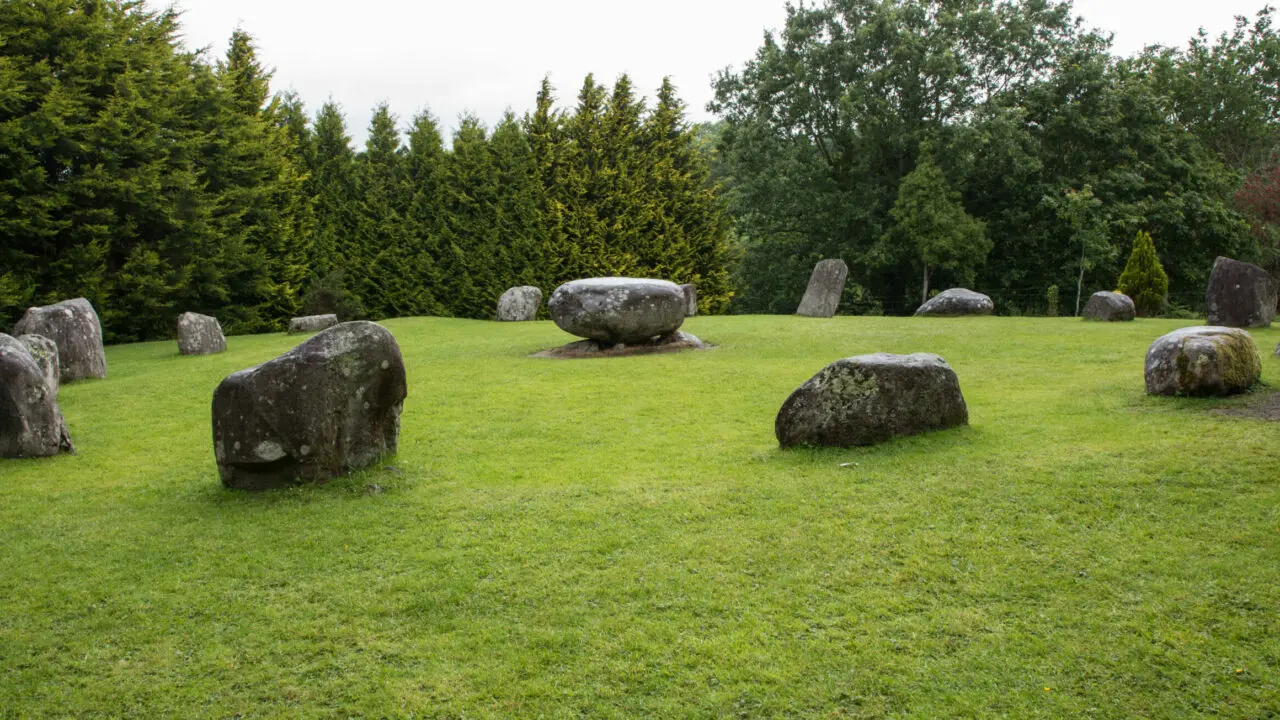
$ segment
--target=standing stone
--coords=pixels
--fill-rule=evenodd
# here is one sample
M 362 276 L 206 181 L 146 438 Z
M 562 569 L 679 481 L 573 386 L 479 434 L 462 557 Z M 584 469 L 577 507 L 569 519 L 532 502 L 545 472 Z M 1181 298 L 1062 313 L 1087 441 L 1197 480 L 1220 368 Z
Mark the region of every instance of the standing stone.
M 48 338 L 56 344 L 58 351 L 62 384 L 84 378 L 106 378 L 107 367 L 99 318 L 89 301 L 81 297 L 47 306 L 30 308 L 14 328 L 14 335 L 32 334 Z
M 1270 326 L 1277 309 L 1277 284 L 1268 272 L 1258 266 L 1219 256 L 1215 262 L 1206 294 L 1209 325 L 1261 328 Z
M 695 284 L 690 283 L 680 285 L 685 297 L 686 307 L 686 317 L 692 317 L 697 315 L 697 290 Z
M 297 317 L 291 320 L 288 330 L 288 334 L 295 334 L 315 332 L 323 330 L 338 325 L 338 319 L 336 314 L 326 314 L 322 315 L 317 315 Z
M 683 323 L 686 310 L 685 296 L 680 287 L 668 281 L 647 279 L 608 277 L 572 281 L 556 288 L 548 304 L 552 320 L 564 331 L 577 336 L 598 341 L 607 347 L 620 343 L 630 345 L 650 342 L 656 337 L 674 333 Z
M 801 316 L 829 318 L 834 316 L 839 306 L 840 300 L 843 294 L 848 273 L 848 267 L 842 259 L 826 259 L 817 263 L 813 271 L 806 291 L 796 313 Z
M 226 340 L 218 320 L 210 316 L 186 311 L 177 319 L 177 341 L 181 355 L 204 355 L 224 352 L 226 348 Z
M 531 286 L 511 287 L 500 296 L 498 303 L 496 317 L 498 321 L 509 322 L 534 321 L 542 301 L 543 293 L 539 288 Z
M 6 334 L 0 333 L 0 458 L 46 457 L 74 451 L 67 427 L 57 403 L 55 391 L 48 385 L 43 371 L 24 343 Z
M 1197 326 L 1184 328 L 1162 336 L 1151 345 L 1145 360 L 1145 381 L 1147 394 L 1159 395 L 1223 396 L 1246 391 L 1260 379 L 1261 358 L 1251 335 L 1244 330 L 1224 327 Z
M 53 341 L 43 336 L 27 334 L 20 336 L 16 339 L 25 346 L 41 370 L 47 384 L 55 397 L 60 393 L 60 364 L 57 346 Z
M 986 295 L 963 288 L 954 288 L 943 291 L 929 300 L 917 309 L 914 316 L 949 317 L 972 316 L 983 316 L 990 315 L 994 310 L 994 302 Z
M 844 447 L 874 444 L 891 438 L 968 424 L 968 411 L 955 373 L 941 357 L 932 354 L 894 355 L 881 353 L 847 358 L 832 363 L 794 391 L 781 408 L 775 422 L 775 434 L 782 448 L 800 445 Z
M 319 481 L 372 464 L 397 449 L 400 413 L 407 391 L 404 363 L 397 342 L 389 331 L 373 322 L 355 321 L 327 329 L 273 360 L 226 377 L 213 393 L 212 421 L 215 456 L 225 487 L 255 490 Z
M 1124 294 L 1116 292 L 1097 292 L 1092 295 L 1082 312 L 1083 319 L 1101 321 L 1133 321 L 1136 316 L 1136 306 L 1130 297 Z

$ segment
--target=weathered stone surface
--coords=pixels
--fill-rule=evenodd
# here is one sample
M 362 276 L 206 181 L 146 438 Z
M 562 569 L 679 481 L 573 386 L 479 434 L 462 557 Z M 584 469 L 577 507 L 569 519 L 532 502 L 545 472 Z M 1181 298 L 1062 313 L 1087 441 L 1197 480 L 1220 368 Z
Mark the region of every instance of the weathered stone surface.
M 25 346 L 41 370 L 47 384 L 55 397 L 60 393 L 60 364 L 57 346 L 51 339 L 42 336 L 27 334 L 20 336 L 16 339 Z
M 896 355 L 879 353 L 841 359 L 829 365 L 793 392 L 782 407 L 775 421 L 776 437 L 783 448 L 801 445 L 845 447 L 874 444 L 891 438 L 968 424 L 968 412 L 956 374 L 940 356 L 930 354 Z
M 915 311 L 916 316 L 948 317 L 969 316 L 981 316 L 990 315 L 994 310 L 994 305 L 989 296 L 963 288 L 953 288 L 942 292 L 927 301 Z
M 288 334 L 295 334 L 315 332 L 320 331 L 338 325 L 338 319 L 336 314 L 326 314 L 322 315 L 317 315 L 297 317 L 291 320 L 288 330 Z
M 56 391 L 47 384 L 44 372 L 25 344 L 9 335 L 0 333 L 0 458 L 45 457 L 73 451 L 70 436 L 56 399 Z
M 1180 329 L 1160 337 L 1150 347 L 1145 360 L 1145 381 L 1147 393 L 1160 395 L 1223 396 L 1245 391 L 1260 379 L 1261 359 L 1251 334 L 1241 329 L 1209 326 L 1194 326 Z
M 223 484 L 232 488 L 256 490 L 307 482 L 317 482 L 373 463 L 397 449 L 400 412 L 407 393 L 405 370 L 399 346 L 389 331 L 374 323 L 356 320 L 323 331 L 275 359 L 226 377 L 214 392 L 212 411 L 214 450 Z
M 177 319 L 177 341 L 181 355 L 203 355 L 219 353 L 226 351 L 226 340 L 218 320 L 210 316 L 186 311 Z
M 685 297 L 686 307 L 686 317 L 697 316 L 697 289 L 695 284 L 689 283 L 680 285 Z
M 1097 292 L 1092 295 L 1082 312 L 1082 317 L 1087 320 L 1106 321 L 1133 321 L 1136 316 L 1136 308 L 1131 298 L 1124 294 L 1116 292 Z
M 703 350 L 712 347 L 693 335 L 677 330 L 644 343 L 631 345 L 617 344 L 607 345 L 595 340 L 583 340 L 537 353 L 533 357 L 565 359 L 576 359 L 626 356 L 676 352 L 687 350 Z
M 686 310 L 685 296 L 679 286 L 665 280 L 608 277 L 573 281 L 560 286 L 554 291 L 548 305 L 552 319 L 560 328 L 571 334 L 608 345 L 620 343 L 629 345 L 646 343 L 659 336 L 674 332 L 683 324 Z
M 40 335 L 53 341 L 57 346 L 60 366 L 61 382 L 66 383 L 85 378 L 104 378 L 108 375 L 100 321 L 92 305 L 85 298 L 77 298 L 47 306 L 30 308 L 14 328 L 14 335 Z
M 796 312 L 802 316 L 826 318 L 833 317 L 838 309 L 848 274 L 848 267 L 842 259 L 824 259 L 816 264 L 805 293 Z
M 498 321 L 511 322 L 534 320 L 542 301 L 543 293 L 539 288 L 531 286 L 512 287 L 504 292 L 498 301 L 496 317 Z
M 1209 325 L 1258 328 L 1270 326 L 1277 309 L 1277 284 L 1268 272 L 1258 266 L 1219 256 L 1215 262 L 1206 294 Z

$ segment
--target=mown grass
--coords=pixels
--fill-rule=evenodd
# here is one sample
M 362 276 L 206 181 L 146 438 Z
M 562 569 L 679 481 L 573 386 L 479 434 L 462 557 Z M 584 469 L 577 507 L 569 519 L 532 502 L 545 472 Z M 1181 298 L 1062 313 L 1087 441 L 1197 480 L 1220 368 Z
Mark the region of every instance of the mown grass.
M 1085 324 L 1072 319 L 693 318 L 685 328 L 720 346 L 709 352 L 590 361 L 536 360 L 526 355 L 570 339 L 549 323 L 502 324 L 440 319 L 388 320 L 404 351 L 410 382 L 399 455 L 382 466 L 326 485 L 253 495 L 223 490 L 211 455 L 210 394 L 222 376 L 274 356 L 298 341 L 282 335 L 231 338 L 225 355 L 183 359 L 172 342 L 109 347 L 110 379 L 66 386 L 61 399 L 80 455 L 0 464 L 0 717 L 1084 717 L 1268 717 L 1280 703 L 1280 425 L 1208 413 L 1209 408 L 1248 402 L 1145 398 L 1141 360 L 1151 339 L 1188 321 Z M 778 451 L 773 416 L 789 392 L 832 359 L 871 351 L 938 352 L 957 370 L 970 407 L 972 426 L 863 449 Z M 1280 330 L 1254 332 L 1264 353 L 1264 381 L 1276 382 L 1280 362 L 1269 356 Z

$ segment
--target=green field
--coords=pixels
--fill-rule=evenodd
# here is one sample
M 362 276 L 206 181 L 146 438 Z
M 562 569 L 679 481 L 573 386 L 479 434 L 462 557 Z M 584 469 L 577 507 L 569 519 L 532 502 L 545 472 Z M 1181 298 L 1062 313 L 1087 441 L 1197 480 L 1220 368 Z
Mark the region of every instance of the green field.
M 1142 360 L 1151 340 L 1189 321 L 1089 324 L 1069 319 L 973 319 L 710 317 L 690 319 L 685 328 L 719 347 L 712 351 L 604 360 L 538 360 L 526 355 L 571 339 L 549 323 L 505 324 L 443 319 L 392 320 L 410 375 L 399 453 L 383 466 L 319 486 L 256 494 L 223 490 L 213 461 L 209 400 L 221 377 L 281 353 L 299 340 L 281 335 L 230 338 L 226 354 L 186 359 L 171 342 L 108 347 L 110 379 L 66 386 L 61 400 L 79 455 L 0 463 L 0 717 L 368 717 L 1274 717 L 1280 707 L 1280 424 L 1212 413 L 1259 399 L 1177 400 L 1143 396 Z M 871 352 L 939 352 L 960 375 L 972 426 L 862 449 L 778 451 L 773 418 L 790 391 L 835 358 Z M 1264 356 L 1264 383 L 1280 384 L 1279 329 L 1254 332 Z

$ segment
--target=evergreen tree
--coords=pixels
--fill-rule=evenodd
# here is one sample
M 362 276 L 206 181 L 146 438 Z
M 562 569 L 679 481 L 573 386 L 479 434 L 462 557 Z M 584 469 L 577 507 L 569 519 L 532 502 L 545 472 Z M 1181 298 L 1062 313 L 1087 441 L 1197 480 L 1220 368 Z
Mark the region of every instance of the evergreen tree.
M 421 281 L 410 273 L 411 244 L 404 215 L 409 205 L 410 193 L 404 176 L 401 136 L 394 117 L 385 103 L 377 107 L 371 119 L 365 150 L 357 159 L 358 217 L 354 236 L 350 238 L 344 254 L 350 270 L 348 276 L 353 290 L 362 300 L 367 311 L 375 318 L 411 315 L 419 312 L 417 286 Z
M 1168 277 L 1157 256 L 1152 237 L 1146 231 L 1138 231 L 1135 237 L 1132 251 L 1118 282 L 1118 291 L 1129 296 L 1134 302 L 1139 316 L 1153 316 L 1162 311 L 1167 299 L 1169 282 Z
M 437 121 L 429 112 L 423 111 L 413 118 L 408 135 L 408 146 L 404 160 L 404 175 L 410 193 L 406 213 L 407 239 L 410 244 L 409 272 L 416 280 L 417 299 L 415 303 L 419 313 L 433 315 L 448 314 L 448 310 L 441 301 L 441 285 L 440 260 L 442 256 L 441 239 L 445 222 L 445 194 L 448 182 L 445 150 Z
M 345 255 L 345 246 L 355 232 L 358 215 L 356 196 L 355 157 L 341 110 L 334 102 L 327 102 L 321 107 L 316 116 L 311 151 L 307 190 L 312 199 L 315 217 L 315 229 L 312 268 L 313 278 L 317 280 L 337 269 L 349 267 L 348 259 Z
M 484 126 L 474 115 L 462 116 L 453 138 L 453 147 L 447 163 L 448 180 L 444 206 L 445 220 L 442 237 L 442 271 L 448 306 L 453 315 L 480 318 L 491 316 L 497 297 L 491 290 L 500 268 L 510 265 L 507 250 L 496 238 L 495 204 L 499 191 L 497 175 Z

